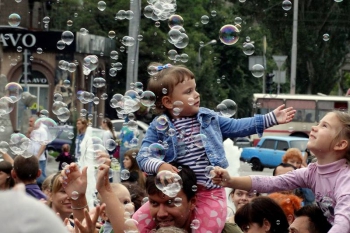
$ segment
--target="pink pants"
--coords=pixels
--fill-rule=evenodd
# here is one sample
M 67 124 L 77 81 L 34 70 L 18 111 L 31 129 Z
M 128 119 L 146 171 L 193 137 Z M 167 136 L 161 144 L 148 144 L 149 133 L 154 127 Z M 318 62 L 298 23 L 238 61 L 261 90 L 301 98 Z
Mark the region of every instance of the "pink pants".
M 227 215 L 227 205 L 225 189 L 220 187 L 219 189 L 207 190 L 203 189 L 196 192 L 197 200 L 194 218 L 200 221 L 199 228 L 194 232 L 203 233 L 221 233 L 224 227 Z M 134 213 L 133 218 L 138 221 L 138 228 L 141 233 L 148 233 L 157 227 L 156 226 L 155 222 L 150 214 L 150 210 L 149 201 L 140 207 L 138 211 Z

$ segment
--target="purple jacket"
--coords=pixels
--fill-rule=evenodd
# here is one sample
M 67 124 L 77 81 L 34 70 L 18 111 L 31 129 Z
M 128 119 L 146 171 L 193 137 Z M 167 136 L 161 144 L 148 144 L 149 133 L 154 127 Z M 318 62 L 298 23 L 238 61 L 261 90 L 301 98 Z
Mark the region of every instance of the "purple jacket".
M 37 199 L 39 200 L 41 199 L 45 199 L 46 201 L 47 197 L 46 196 L 41 190 L 37 184 L 28 184 L 24 186 L 26 187 L 26 193 L 31 196 L 32 196 Z
M 333 226 L 328 233 L 350 233 L 350 170 L 349 165 L 346 159 L 342 159 L 326 165 L 319 165 L 316 163 L 312 163 L 306 168 L 301 168 L 280 176 L 251 176 L 252 182 L 252 190 L 256 190 L 258 192 L 273 192 L 285 190 L 290 190 L 301 187 L 302 188 L 310 188 L 315 194 L 316 202 L 321 209 L 328 220 Z

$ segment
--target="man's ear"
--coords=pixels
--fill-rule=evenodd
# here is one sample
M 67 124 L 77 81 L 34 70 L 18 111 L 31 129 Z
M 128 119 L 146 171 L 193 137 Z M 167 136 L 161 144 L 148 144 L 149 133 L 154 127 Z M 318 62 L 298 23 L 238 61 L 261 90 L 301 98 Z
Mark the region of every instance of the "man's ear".
M 17 179 L 17 176 L 15 171 L 14 170 L 13 168 L 11 171 L 11 177 L 12 175 L 13 179 Z
M 40 177 L 42 173 L 41 169 L 39 169 L 37 175 L 38 176 L 35 178 L 39 178 Z
M 292 215 L 288 215 L 287 218 L 287 220 L 290 226 L 292 224 L 294 220 L 294 216 Z
M 173 104 L 170 97 L 168 96 L 163 96 L 162 99 L 162 105 L 167 109 L 171 109 L 173 108 Z
M 191 198 L 190 203 L 190 210 L 194 210 L 196 206 L 196 202 L 197 202 L 196 196 L 195 196 Z

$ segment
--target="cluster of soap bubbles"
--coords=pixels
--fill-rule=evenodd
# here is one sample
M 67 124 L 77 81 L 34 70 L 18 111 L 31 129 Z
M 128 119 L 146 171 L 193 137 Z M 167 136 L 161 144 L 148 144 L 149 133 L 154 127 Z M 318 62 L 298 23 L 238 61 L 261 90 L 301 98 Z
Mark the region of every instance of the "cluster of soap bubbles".
M 5 94 L 4 96 L 0 98 L 0 117 L 5 115 L 8 114 L 13 111 L 14 107 L 14 104 L 19 101 L 22 97 L 23 90 L 20 84 L 19 84 L 15 82 L 11 82 L 7 84 L 4 89 Z
M 123 20 L 125 19 L 130 20 L 134 17 L 134 13 L 130 10 L 124 11 L 126 10 L 120 10 L 116 13 L 115 20 Z
M 67 105 L 63 100 L 63 96 L 59 93 L 55 93 L 54 96 L 54 102 L 52 106 L 52 111 L 57 117 L 61 122 L 65 122 L 69 119 L 70 115 L 70 110 L 69 110 Z
M 188 53 L 187 55 L 186 53 L 178 54 L 178 52 L 176 50 L 172 49 L 168 51 L 168 57 L 169 59 L 177 62 L 180 61 L 184 63 L 186 63 L 189 59 Z
M 145 7 L 143 12 L 145 17 L 153 20 L 154 21 L 159 21 L 159 20 L 163 21 L 168 19 L 171 15 L 175 14 L 176 8 L 177 8 L 176 1 L 174 0 L 167 1 L 159 0 L 151 0 L 147 2 L 150 4 Z
M 68 62 L 64 60 L 60 60 L 58 63 L 58 67 L 63 70 L 67 70 L 67 71 L 71 72 L 71 73 L 76 71 L 76 68 L 78 63 L 74 62 Z
M 177 174 L 166 170 L 163 170 L 158 173 L 156 177 L 155 182 L 156 187 L 166 195 L 169 197 L 173 198 L 177 196 L 178 192 L 181 190 L 182 186 L 182 181 L 181 177 Z
M 95 55 L 89 55 L 85 57 L 84 56 L 83 63 L 83 71 L 84 75 L 89 75 L 91 71 L 95 70 L 98 66 L 98 57 Z
M 185 48 L 188 44 L 189 42 L 189 38 L 186 33 L 185 29 L 183 27 L 183 20 L 181 16 L 179 15 L 173 15 L 169 17 L 168 21 L 168 25 L 170 28 L 169 32 L 168 33 L 168 41 L 172 44 L 177 48 L 181 49 Z
M 233 100 L 229 99 L 225 99 L 219 104 L 218 104 L 216 108 L 221 115 L 225 117 L 230 117 L 234 116 L 237 111 L 237 105 Z

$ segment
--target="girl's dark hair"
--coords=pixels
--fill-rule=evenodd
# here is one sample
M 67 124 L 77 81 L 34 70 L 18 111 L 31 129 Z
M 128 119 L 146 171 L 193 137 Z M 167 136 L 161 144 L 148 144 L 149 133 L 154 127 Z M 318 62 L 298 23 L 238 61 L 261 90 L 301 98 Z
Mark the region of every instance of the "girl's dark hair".
M 11 175 L 11 171 L 13 168 L 12 164 L 9 162 L 4 160 L 0 162 L 0 171 L 1 171 L 9 175 L 9 179 L 8 177 L 6 181 L 6 186 L 7 188 L 11 188 L 13 187 L 15 183 L 14 180 Z
M 113 128 L 114 128 L 112 123 L 110 119 L 109 118 L 105 118 L 103 121 L 107 126 L 108 129 L 111 133 L 114 140 L 116 139 L 115 133 Z
M 235 221 L 240 228 L 244 229 L 251 224 L 254 223 L 258 224 L 261 228 L 265 219 L 270 223 L 271 227 L 269 232 L 274 233 L 288 233 L 289 224 L 285 215 L 282 209 L 275 201 L 268 197 L 262 197 L 257 197 L 250 202 L 246 204 L 239 209 L 237 211 L 235 215 Z
M 130 173 L 131 171 L 135 171 L 139 173 L 138 175 L 139 175 L 138 181 L 137 181 L 139 185 L 143 188 L 145 187 L 145 176 L 142 172 L 138 165 L 137 161 L 136 160 L 136 155 L 138 154 L 139 150 L 140 149 L 131 149 L 127 151 L 126 151 L 124 155 L 124 158 L 127 157 L 130 159 L 132 164 L 130 168 L 129 169 Z

